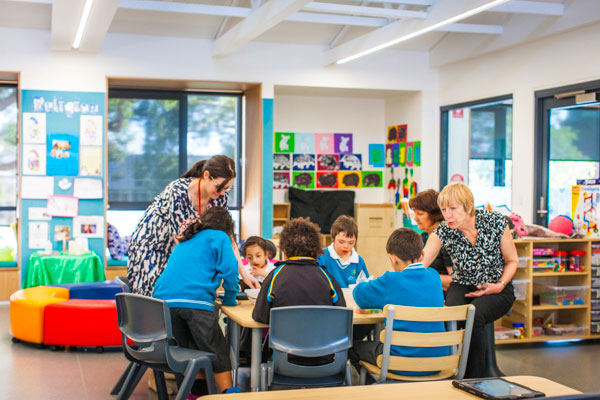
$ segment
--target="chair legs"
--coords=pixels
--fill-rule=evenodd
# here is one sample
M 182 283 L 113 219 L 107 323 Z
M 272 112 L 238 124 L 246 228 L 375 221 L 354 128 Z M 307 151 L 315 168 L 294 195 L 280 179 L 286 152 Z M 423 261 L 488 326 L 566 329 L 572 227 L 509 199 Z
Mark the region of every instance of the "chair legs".
M 166 384 L 163 372 L 158 370 L 153 369 L 154 378 L 155 378 L 157 392 L 158 398 L 160 400 L 169 400 Z
M 181 382 L 177 395 L 176 400 L 185 400 L 191 389 L 198 373 L 202 369 L 204 370 L 209 394 L 217 394 L 217 389 L 213 373 L 211 360 L 207 357 L 204 359 L 198 359 L 192 362 L 188 363 L 183 379 Z
M 135 362 L 130 362 L 127 367 L 121 375 L 119 379 L 113 388 L 110 393 L 112 395 L 118 395 L 122 388 L 125 381 L 131 370 L 134 363 Z
M 345 380 L 344 384 L 346 385 L 344 386 L 352 386 L 352 379 L 351 368 L 349 364 L 347 364 L 346 367 Z
M 124 400 L 128 399 L 139 382 L 139 381 L 146 371 L 147 367 L 138 363 L 133 363 L 132 367 L 119 393 L 117 400 Z
M 485 329 L 485 334 L 488 338 L 487 342 L 487 346 L 485 352 L 485 368 L 484 377 L 501 377 L 506 375 L 499 369 L 497 363 L 495 349 L 495 341 L 494 322 L 486 324 Z
M 361 367 L 360 370 L 360 374 L 359 385 L 365 385 L 366 383 L 366 381 L 367 371 L 365 367 Z

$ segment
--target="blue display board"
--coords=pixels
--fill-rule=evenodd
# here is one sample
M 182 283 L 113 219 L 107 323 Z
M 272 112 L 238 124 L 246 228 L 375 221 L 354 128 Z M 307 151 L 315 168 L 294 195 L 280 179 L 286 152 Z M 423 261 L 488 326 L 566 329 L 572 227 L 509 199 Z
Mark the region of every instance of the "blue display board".
M 51 191 L 53 196 L 74 196 L 74 179 L 84 178 L 102 188 L 106 174 L 104 137 L 105 117 L 105 93 L 23 90 L 21 103 L 22 125 L 20 148 L 21 156 L 21 192 L 24 197 L 37 197 L 36 188 L 41 194 Z M 42 249 L 41 242 L 43 229 L 38 228 L 46 224 L 47 238 L 52 244 L 53 250 L 62 250 L 62 243 L 55 241 L 55 226 L 70 226 L 71 237 L 78 236 L 74 229 L 74 217 L 50 216 L 43 217 L 36 213 L 30 213 L 30 208 L 47 208 L 48 198 L 22 198 L 20 210 L 21 232 L 21 243 L 20 254 L 22 283 L 27 273 L 27 262 L 31 253 Z M 104 192 L 89 199 L 78 197 L 77 202 L 76 218 L 88 216 L 102 218 L 102 226 L 93 226 L 96 238 L 88 236 L 89 249 L 97 253 L 104 263 L 105 253 L 105 221 Z M 47 185 L 37 188 L 31 184 L 32 179 L 37 179 Z M 79 227 L 80 232 L 92 232 L 92 227 L 85 224 L 85 230 Z M 30 233 L 30 221 L 37 232 Z

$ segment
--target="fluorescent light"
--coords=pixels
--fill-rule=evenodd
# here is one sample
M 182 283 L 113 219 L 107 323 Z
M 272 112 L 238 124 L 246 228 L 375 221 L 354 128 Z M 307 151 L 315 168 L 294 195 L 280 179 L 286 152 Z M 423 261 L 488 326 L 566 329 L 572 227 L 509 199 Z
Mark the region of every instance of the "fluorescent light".
M 91 10 L 92 5 L 94 0 L 86 0 L 80 22 L 77 31 L 73 44 L 73 49 L 78 49 L 80 45 L 89 17 Z
M 367 50 L 365 50 L 356 54 L 342 59 L 336 62 L 338 64 L 343 64 L 363 56 L 411 39 L 437 29 L 443 26 L 451 24 L 475 15 L 506 2 L 510 0 L 495 0 L 488 3 L 457 15 L 427 27 L 405 35 L 398 38 L 379 45 Z

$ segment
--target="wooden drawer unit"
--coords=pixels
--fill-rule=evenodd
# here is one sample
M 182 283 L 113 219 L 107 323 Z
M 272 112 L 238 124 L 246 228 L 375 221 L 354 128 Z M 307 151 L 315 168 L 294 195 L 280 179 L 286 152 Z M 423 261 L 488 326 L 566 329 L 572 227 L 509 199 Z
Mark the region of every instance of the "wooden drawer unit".
M 394 222 L 394 208 L 392 204 L 357 204 L 355 207 L 355 216 L 359 230 L 359 237 L 372 236 L 384 236 L 387 238 L 393 230 Z

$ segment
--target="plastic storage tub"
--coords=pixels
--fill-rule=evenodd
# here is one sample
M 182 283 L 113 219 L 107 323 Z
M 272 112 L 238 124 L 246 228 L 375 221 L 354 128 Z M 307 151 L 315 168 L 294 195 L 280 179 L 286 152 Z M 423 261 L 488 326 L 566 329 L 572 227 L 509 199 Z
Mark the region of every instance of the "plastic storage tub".
M 562 305 L 581 305 L 585 304 L 585 297 L 586 291 L 590 286 L 553 286 L 536 283 L 535 288 L 536 293 L 539 293 L 541 304 L 546 304 L 559 306 Z
M 556 326 L 544 326 L 543 328 L 546 335 L 553 336 L 566 336 L 564 335 L 573 336 L 578 336 L 586 334 L 587 326 L 579 326 L 568 324 L 570 325 L 563 325 L 561 324 Z
M 518 338 L 520 337 L 520 330 L 518 329 L 512 329 L 504 327 L 496 327 L 494 331 L 495 333 L 495 340 L 502 340 Z
M 527 295 L 527 286 L 530 281 L 529 279 L 513 279 L 512 282 L 514 287 L 514 291 L 515 299 L 518 300 L 525 300 Z
M 591 333 L 598 334 L 600 334 L 600 322 L 592 322 L 591 325 Z
M 532 257 L 526 256 L 519 256 L 518 268 L 524 268 L 526 267 L 528 262 L 531 258 Z
M 600 288 L 600 278 L 592 278 L 591 280 L 591 284 L 592 288 Z
M 557 266 L 557 262 L 555 257 L 535 257 L 532 263 L 533 273 L 545 272 L 553 272 Z

